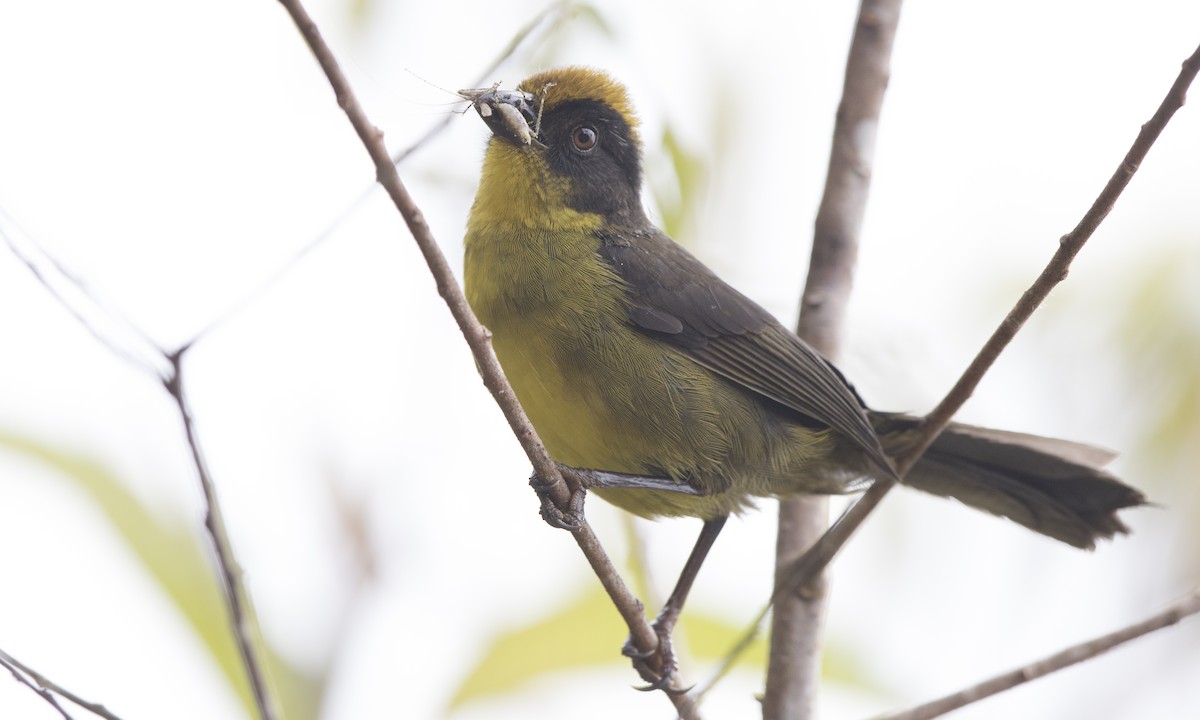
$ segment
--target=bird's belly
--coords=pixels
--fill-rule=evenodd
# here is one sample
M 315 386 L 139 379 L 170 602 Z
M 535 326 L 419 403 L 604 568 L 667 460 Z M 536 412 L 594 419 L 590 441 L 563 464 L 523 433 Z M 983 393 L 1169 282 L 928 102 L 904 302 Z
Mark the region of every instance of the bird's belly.
M 713 517 L 748 508 L 752 496 L 790 495 L 799 492 L 838 492 L 840 483 L 828 485 L 809 473 L 812 461 L 829 453 L 829 433 L 813 433 L 784 421 L 751 394 L 721 378 L 672 347 L 641 334 L 624 323 L 624 317 L 601 313 L 568 317 L 526 305 L 521 312 L 495 311 L 504 305 L 492 304 L 484 321 L 493 334 L 493 347 L 515 392 L 552 458 L 569 466 L 672 479 L 696 488 L 702 496 L 653 490 L 610 490 L 599 493 L 607 500 L 636 514 Z
M 684 403 L 672 404 L 672 380 L 665 371 L 662 354 L 650 352 L 640 338 L 617 335 L 615 329 L 596 327 L 584 334 L 576 327 L 566 334 L 554 318 L 533 330 L 527 325 L 538 320 L 527 317 L 522 320 L 524 331 L 493 329 L 495 349 L 516 394 L 553 458 L 567 465 L 638 474 L 665 471 L 655 460 L 671 453 L 669 446 L 687 420 L 688 409 Z

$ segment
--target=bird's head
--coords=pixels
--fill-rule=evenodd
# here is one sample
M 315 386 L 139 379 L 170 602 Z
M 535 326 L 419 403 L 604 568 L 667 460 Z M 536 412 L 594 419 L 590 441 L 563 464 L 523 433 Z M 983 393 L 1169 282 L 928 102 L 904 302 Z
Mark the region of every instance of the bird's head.
M 607 225 L 628 226 L 645 222 L 640 199 L 641 177 L 641 149 L 635 114 L 624 87 L 602 72 L 582 67 L 567 67 L 540 72 L 522 81 L 515 90 L 503 90 L 498 87 L 459 91 L 469 101 L 493 133 L 487 149 L 475 212 L 512 214 L 515 221 L 530 224 L 566 221 L 577 213 L 600 219 Z

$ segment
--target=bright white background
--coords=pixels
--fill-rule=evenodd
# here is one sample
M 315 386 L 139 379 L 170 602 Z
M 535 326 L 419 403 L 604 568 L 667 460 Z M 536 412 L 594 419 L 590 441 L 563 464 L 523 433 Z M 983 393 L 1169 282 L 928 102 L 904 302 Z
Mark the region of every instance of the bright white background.
M 474 372 L 472 361 L 398 216 L 378 191 L 282 280 L 203 338 L 188 356 L 189 387 L 202 436 L 265 632 L 298 663 L 319 666 L 341 633 L 326 718 L 435 717 L 494 634 L 559 607 L 592 581 L 571 540 L 538 521 L 526 463 Z M 104 299 L 163 346 L 174 348 L 239 303 L 362 195 L 374 173 L 286 13 L 275 2 L 8 2 L 0 4 L 0 207 Z M 900 25 L 843 365 L 866 398 L 880 408 L 923 411 L 932 406 L 1091 201 L 1200 39 L 1200 4 L 1183 0 L 1082 2 L 910 2 Z M 824 718 L 853 718 L 929 698 L 1147 615 L 1200 580 L 1200 568 L 1180 565 L 1185 489 L 1138 475 L 1136 387 L 1113 384 L 1107 296 L 1120 295 L 1130 267 L 1189 248 L 1193 279 L 1199 228 L 1200 110 L 1181 111 L 1048 310 L 1012 347 L 963 413 L 966 420 L 1095 442 L 1126 451 L 1115 468 L 1160 506 L 1127 514 L 1135 533 L 1086 555 L 944 502 L 898 490 L 836 564 L 829 638 L 881 691 L 868 694 L 831 683 L 823 693 Z M 628 83 L 643 118 L 651 180 L 668 184 L 671 168 L 657 140 L 668 123 L 707 162 L 711 180 L 687 241 L 732 282 L 792 323 L 855 9 L 851 3 L 612 2 L 597 3 L 610 33 L 579 20 L 533 56 L 523 51 L 493 78 L 513 84 L 545 62 L 603 66 Z M 127 719 L 238 717 L 236 701 L 180 619 L 93 506 L 44 468 L 0 454 L 0 648 Z M 98 459 L 153 507 L 199 535 L 203 516 L 177 416 L 157 383 L 107 352 L 6 251 L 0 252 L 0 427 Z M 344 2 L 313 1 L 312 11 L 391 148 L 403 147 L 457 104 L 409 72 L 451 89 L 470 84 L 540 2 L 376 2 L 363 25 Z M 1086 665 L 971 708 L 964 716 L 988 718 L 1200 717 L 1200 632 L 1194 620 Z M 469 113 L 400 169 L 455 268 L 486 133 Z M 498 702 L 472 704 L 456 718 L 669 716 L 666 702 L 627 690 L 635 674 L 616 666 L 608 672 L 558 675 Z M 767 502 L 761 512 L 731 523 L 700 579 L 693 605 L 742 623 L 768 595 L 775 513 Z M 345 627 L 334 621 L 346 601 L 348 551 L 328 508 L 335 493 L 363 506 L 380 570 Z M 675 575 L 699 524 L 678 520 L 648 526 L 653 568 L 663 584 Z M 708 716 L 754 717 L 761 677 L 741 672 L 713 696 Z M 0 718 L 55 718 L 57 713 L 25 688 L 0 677 Z M 589 515 L 622 556 L 616 512 L 594 501 Z

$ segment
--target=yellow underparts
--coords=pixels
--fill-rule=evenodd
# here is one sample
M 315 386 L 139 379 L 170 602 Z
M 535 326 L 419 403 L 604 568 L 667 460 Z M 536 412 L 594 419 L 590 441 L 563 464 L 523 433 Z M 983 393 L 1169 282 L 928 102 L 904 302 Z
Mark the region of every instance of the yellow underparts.
M 567 208 L 569 179 L 551 177 L 535 148 L 515 146 L 495 139 L 490 143 L 466 238 L 465 284 L 468 299 L 480 320 L 492 331 L 494 349 L 517 395 L 553 459 L 571 466 L 671 478 L 713 491 L 736 483 L 738 492 L 716 492 L 704 497 L 654 490 L 599 490 L 601 497 L 636 514 L 714 516 L 739 511 L 750 504 L 749 495 L 773 495 L 796 483 L 811 458 L 827 456 L 831 440 L 826 433 L 814 433 L 782 422 L 754 396 L 720 378 L 671 347 L 636 331 L 627 321 L 623 282 L 597 253 L 602 217 Z

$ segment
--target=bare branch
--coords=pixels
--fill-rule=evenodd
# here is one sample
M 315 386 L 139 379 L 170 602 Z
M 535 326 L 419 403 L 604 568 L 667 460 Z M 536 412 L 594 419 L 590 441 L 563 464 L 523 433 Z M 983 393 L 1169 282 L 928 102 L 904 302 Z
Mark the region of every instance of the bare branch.
M 484 384 L 491 393 L 530 460 L 538 477 L 547 485 L 548 493 L 560 510 L 569 512 L 571 495 L 578 487 L 569 487 L 555 463 L 551 460 L 509 385 L 491 348 L 489 332 L 478 322 L 422 214 L 403 184 L 383 142 L 381 133 L 368 119 L 331 50 L 323 39 L 315 23 L 298 0 L 280 0 L 318 61 L 336 95 L 337 100 L 374 163 L 377 181 L 382 185 L 404 219 L 434 277 L 437 288 L 464 336 L 478 365 Z M 583 520 L 572 535 L 630 630 L 633 644 L 639 651 L 649 653 L 657 648 L 657 637 L 646 618 L 643 606 L 625 585 L 588 524 Z M 699 718 L 694 703 L 685 693 L 666 692 L 682 718 Z M 672 691 L 683 688 L 677 676 L 669 686 Z
M 1183 64 L 1179 75 L 1153 117 L 1146 123 L 1110 181 L 1075 230 L 1061 239 L 1059 249 L 1039 278 L 1023 296 L 980 353 L 981 358 L 996 343 L 1000 343 L 986 354 L 991 358 L 985 363 L 973 362 L 948 396 L 929 417 L 938 414 L 937 428 L 927 419 L 924 433 L 939 432 L 948 420 L 967 399 L 991 363 L 1054 285 L 1065 277 L 1070 262 L 1109 210 L 1175 111 L 1183 105 L 1187 90 L 1200 69 L 1200 47 Z M 824 568 L 894 485 L 891 481 L 877 481 L 809 550 L 787 569 L 789 581 L 777 584 L 775 594 L 727 654 L 721 667 L 700 691 L 701 696 L 727 673 L 758 635 L 772 605 L 788 589 L 801 587 Z M 900 470 L 905 473 L 920 457 L 911 452 L 901 459 Z M 917 450 L 923 452 L 936 435 L 927 435 L 925 441 Z M 1049 278 L 1047 286 L 1041 287 L 1044 278 Z
M 252 604 L 242 580 L 242 570 L 234 554 L 215 487 L 203 456 L 184 391 L 182 371 L 182 358 L 188 345 L 169 356 L 173 372 L 164 382 L 164 386 L 175 402 L 182 421 L 192 458 L 204 496 L 206 509 L 205 525 L 212 540 L 225 596 L 230 610 L 233 635 L 246 672 L 261 720 L 272 720 L 278 716 L 278 705 L 267 682 L 265 664 L 259 656 L 256 642 L 260 635 Z
M 259 284 L 230 305 L 191 337 L 184 345 L 192 345 L 250 305 L 290 273 L 308 255 L 332 236 L 334 232 L 370 198 L 378 184 L 371 183 L 319 233 L 311 239 Z M 557 26 L 566 17 L 571 4 L 561 0 L 550 5 L 541 11 L 516 33 L 505 47 L 479 76 L 473 85 L 480 85 L 490 78 L 498 67 L 513 55 L 520 46 L 528 40 L 539 27 L 544 27 L 547 32 Z M 393 163 L 398 164 L 443 132 L 456 115 L 448 112 L 443 118 L 432 126 L 419 138 L 393 156 Z
M 31 271 L 56 300 L 103 345 L 116 355 L 158 378 L 175 400 L 183 422 L 195 467 L 202 486 L 208 519 L 206 525 L 214 546 L 222 583 L 229 606 L 231 631 L 242 658 L 260 716 L 264 720 L 274 720 L 277 708 L 265 680 L 265 669 L 254 648 L 254 639 L 258 637 L 253 609 L 245 592 L 236 560 L 225 529 L 215 487 L 204 463 L 184 397 L 180 362 L 189 344 L 169 356 L 138 328 L 111 309 L 104 307 L 82 283 L 28 238 L 21 238 L 30 249 L 23 249 L 6 226 L 16 225 L 0 214 L 0 231 L 12 251 Z
M 0 209 L 0 235 L 16 258 L 28 268 L 38 282 L 102 345 L 116 356 L 143 371 L 161 378 L 168 374 L 169 368 L 160 349 L 142 331 L 112 308 L 104 305 L 83 281 L 68 271 L 66 267 L 25 233 L 15 220 Z
M 1129 641 L 1175 624 L 1189 616 L 1200 613 L 1200 586 L 1171 604 L 1162 611 L 1142 621 L 1113 632 L 1073 646 L 1025 666 L 999 675 L 954 693 L 907 710 L 881 715 L 874 720 L 926 720 L 940 716 L 967 705 L 1097 656 Z
M 72 716 L 67 713 L 54 696 L 56 694 L 106 720 L 122 720 L 101 704 L 87 701 L 25 665 L 4 651 L 0 649 L 0 666 L 9 670 L 17 681 L 27 686 L 44 699 L 61 714 L 64 719 L 71 720 Z
M 45 688 L 40 686 L 20 672 L 2 657 L 0 657 L 0 666 L 7 668 L 18 683 L 22 684 L 31 689 L 34 693 L 38 695 L 56 710 L 66 720 L 73 720 L 70 714 L 66 712 L 52 692 Z
M 1107 215 L 1158 137 L 1176 111 L 1183 105 L 1187 90 L 1200 70 L 1200 46 L 1182 65 L 1180 73 L 1152 118 L 1143 125 L 1136 139 L 1108 182 L 1076 227 L 1061 238 L 1059 248 L 1037 279 L 1024 293 L 941 403 L 925 418 L 909 450 L 896 460 L 897 472 L 902 477 L 907 473 L 969 397 L 1002 351 L 1057 284 L 1067 277 L 1071 262 Z M 889 480 L 878 480 L 789 571 L 790 581 L 782 587 L 797 588 L 821 571 L 889 491 L 895 483 Z
M 871 181 L 875 140 L 884 96 L 890 73 L 890 57 L 900 14 L 901 0 L 862 0 L 845 68 L 843 94 L 837 113 L 825 189 L 816 218 L 814 238 L 797 333 L 828 358 L 836 360 L 840 350 L 842 325 L 852 286 L 859 241 Z M 763 706 L 763 718 L 812 718 L 820 675 L 820 635 L 826 597 L 824 576 L 817 572 L 798 593 L 777 594 L 771 628 L 770 655 Z M 816 541 L 828 525 L 828 498 L 814 496 L 781 501 L 776 551 L 776 587 L 787 580 L 787 567 Z

